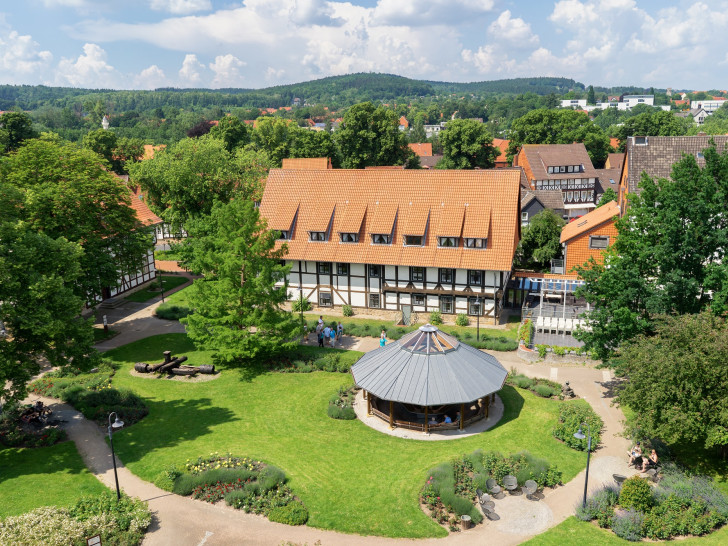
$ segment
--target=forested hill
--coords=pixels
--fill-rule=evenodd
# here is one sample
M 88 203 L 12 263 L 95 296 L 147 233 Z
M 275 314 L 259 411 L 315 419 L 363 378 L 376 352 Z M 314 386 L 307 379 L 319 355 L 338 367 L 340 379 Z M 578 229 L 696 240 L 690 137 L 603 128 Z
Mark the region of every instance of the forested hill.
M 584 85 L 571 79 L 561 78 L 525 78 L 467 83 L 453 83 L 416 80 L 394 75 L 373 73 L 358 73 L 260 89 L 181 89 L 163 88 L 152 91 L 100 90 L 23 85 L 0 85 L 0 111 L 18 107 L 24 110 L 35 110 L 44 106 L 64 108 L 97 100 L 114 103 L 118 111 L 134 110 L 141 111 L 166 106 L 175 106 L 188 109 L 215 106 L 224 108 L 239 107 L 261 108 L 286 106 L 291 105 L 294 98 L 299 98 L 309 104 L 322 104 L 335 108 L 345 107 L 363 101 L 385 102 L 457 94 L 475 95 L 481 97 L 492 95 L 534 93 L 538 95 L 563 94 L 571 89 L 583 91 Z

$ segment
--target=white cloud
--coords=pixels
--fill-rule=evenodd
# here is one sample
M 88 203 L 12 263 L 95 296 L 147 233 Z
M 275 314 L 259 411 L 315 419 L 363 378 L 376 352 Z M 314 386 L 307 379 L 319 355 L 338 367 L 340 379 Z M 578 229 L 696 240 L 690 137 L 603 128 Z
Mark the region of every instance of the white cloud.
M 192 54 L 187 54 L 184 59 L 182 66 L 178 73 L 183 86 L 188 85 L 194 85 L 201 82 L 201 71 L 205 69 L 205 66 L 199 62 L 196 55 Z
M 27 78 L 43 72 L 50 66 L 54 55 L 49 51 L 39 49 L 39 44 L 29 35 L 21 35 L 16 31 L 0 26 L 0 73 L 4 74 L 5 83 L 25 83 Z
M 526 23 L 522 18 L 512 18 L 510 10 L 506 10 L 489 26 L 488 31 L 495 40 L 508 42 L 510 45 L 518 47 L 526 47 L 536 45 L 540 39 L 532 32 L 530 24 Z
M 208 65 L 215 75 L 212 82 L 212 88 L 227 87 L 234 87 L 241 84 L 244 78 L 240 73 L 240 69 L 247 64 L 231 54 L 216 56 L 214 62 Z
M 596 22 L 599 18 L 598 11 L 594 3 L 587 2 L 583 3 L 578 0 L 559 0 L 554 6 L 554 10 L 548 19 L 559 25 L 571 27 L 582 27 Z
M 152 65 L 141 71 L 138 75 L 134 77 L 134 88 L 139 89 L 153 89 L 165 86 L 169 83 L 163 70 L 156 65 Z
M 56 74 L 56 80 L 62 84 L 69 84 L 75 87 L 104 88 L 114 87 L 117 83 L 117 74 L 115 68 L 106 62 L 107 56 L 106 52 L 96 44 L 86 43 L 83 47 L 83 53 L 76 59 L 62 58 L 58 64 Z
M 404 26 L 439 25 L 458 22 L 483 15 L 491 11 L 494 4 L 494 0 L 379 0 L 373 14 L 374 22 L 379 24 Z
M 150 8 L 159 11 L 166 11 L 175 14 L 187 14 L 200 11 L 204 11 L 212 9 L 212 5 L 210 0 L 150 0 Z

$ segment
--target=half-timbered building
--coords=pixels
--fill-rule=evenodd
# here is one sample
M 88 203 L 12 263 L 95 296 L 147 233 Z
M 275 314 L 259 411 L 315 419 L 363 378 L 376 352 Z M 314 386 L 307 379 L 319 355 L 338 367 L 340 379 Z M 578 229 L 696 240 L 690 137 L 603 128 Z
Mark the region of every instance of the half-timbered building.
M 279 245 L 287 245 L 286 263 L 292 267 L 288 278 L 290 300 L 298 299 L 301 294 L 313 304 L 323 308 L 347 305 L 407 319 L 410 314 L 440 311 L 445 315 L 459 313 L 497 317 L 503 304 L 503 294 L 511 274 L 514 253 L 520 238 L 520 189 L 525 180 L 522 169 L 475 170 L 307 169 L 271 169 L 259 210 L 270 228 L 280 233 Z

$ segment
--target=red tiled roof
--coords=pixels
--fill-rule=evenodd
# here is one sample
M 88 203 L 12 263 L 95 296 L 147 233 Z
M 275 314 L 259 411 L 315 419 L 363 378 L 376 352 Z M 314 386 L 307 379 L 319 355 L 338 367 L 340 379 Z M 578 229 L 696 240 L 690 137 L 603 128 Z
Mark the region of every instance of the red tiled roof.
M 619 207 L 616 201 L 612 201 L 571 222 L 562 228 L 560 242 L 564 243 L 606 222 L 619 215 L 620 211 Z
M 303 169 L 307 170 L 330 169 L 331 167 L 331 163 L 330 158 L 282 158 L 282 169 Z
M 131 206 L 134 210 L 137 218 L 144 227 L 161 224 L 164 221 L 151 211 L 144 201 L 143 195 L 138 187 L 134 188 L 129 187 L 130 194 Z
M 616 149 L 620 146 L 619 145 L 620 142 L 618 138 L 610 137 L 610 146 L 611 146 L 615 149 Z
M 519 208 L 521 169 L 506 168 L 494 170 L 396 170 L 338 169 L 314 170 L 272 169 L 269 174 L 260 208 L 261 215 L 275 223 L 279 210 L 300 203 L 291 240 L 278 242 L 288 246 L 287 259 L 350 263 L 389 264 L 503 271 L 510 271 L 520 233 Z M 438 236 L 465 237 L 488 237 L 487 249 L 468 249 L 463 247 L 462 239 L 458 248 L 437 248 Z M 325 223 L 331 205 L 335 205 L 328 242 L 309 242 L 307 230 L 315 223 Z M 422 222 L 426 225 L 424 246 L 403 246 L 403 235 L 419 235 L 404 230 L 423 231 Z M 392 234 L 392 243 L 388 245 L 373 245 L 370 236 L 375 233 Z M 341 243 L 339 234 L 357 232 L 358 228 L 359 243 Z
M 399 125 L 404 127 L 407 128 L 409 127 L 409 124 L 405 116 L 401 116 L 399 120 Z
M 166 148 L 166 145 L 156 145 L 144 144 L 144 154 L 142 158 L 144 160 L 154 158 L 155 152 Z
M 422 157 L 430 157 L 433 155 L 432 150 L 432 143 L 411 143 L 407 145 L 417 156 Z
M 500 155 L 495 159 L 496 163 L 507 163 L 507 151 L 510 141 L 508 140 L 497 138 L 493 138 L 493 146 L 500 150 Z

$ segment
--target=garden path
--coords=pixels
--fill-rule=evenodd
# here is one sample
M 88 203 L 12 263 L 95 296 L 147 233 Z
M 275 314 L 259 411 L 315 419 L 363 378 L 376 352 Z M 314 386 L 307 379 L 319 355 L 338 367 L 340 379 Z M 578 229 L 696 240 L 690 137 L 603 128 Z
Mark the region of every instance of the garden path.
M 293 527 L 270 522 L 261 516 L 249 515 L 225 506 L 217 506 L 170 494 L 135 476 L 117 459 L 121 487 L 129 494 L 147 500 L 155 515 L 154 522 L 144 540 L 144 546 L 175 544 L 179 546 L 194 545 L 256 544 L 277 545 L 289 541 L 295 544 L 339 544 L 372 546 L 402 544 L 402 540 L 345 534 L 306 527 Z M 583 367 L 560 367 L 549 364 L 524 362 L 513 352 L 488 351 L 499 359 L 504 366 L 529 376 L 547 378 L 561 382 L 569 381 L 576 394 L 588 401 L 605 422 L 601 446 L 592 457 L 590 468 L 589 491 L 594 490 L 607 483 L 613 483 L 612 474 L 632 475 L 636 472 L 627 467 L 626 453 L 630 447 L 628 441 L 620 436 L 624 416 L 618 407 L 611 405 L 615 383 L 610 372 Z M 573 514 L 574 505 L 583 498 L 584 471 L 583 471 L 566 485 L 547 492 L 542 502 L 531 502 L 519 497 L 507 497 L 496 502 L 496 511 L 502 518 L 497 522 L 487 522 L 467 532 L 453 533 L 446 538 L 419 540 L 418 544 L 468 545 L 477 542 L 492 542 L 504 545 L 518 544 L 559 523 Z M 69 438 L 75 442 L 90 471 L 103 483 L 113 488 L 114 481 L 111 455 L 102 430 L 69 406 L 52 399 L 43 399 L 64 419 Z M 101 350 L 106 350 L 160 333 L 185 332 L 176 321 L 164 321 L 153 317 L 153 311 L 159 302 L 154 301 L 141 310 L 135 311 L 113 323 L 120 334 L 96 346 Z M 341 348 L 367 351 L 378 347 L 378 339 L 346 336 Z

